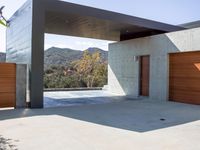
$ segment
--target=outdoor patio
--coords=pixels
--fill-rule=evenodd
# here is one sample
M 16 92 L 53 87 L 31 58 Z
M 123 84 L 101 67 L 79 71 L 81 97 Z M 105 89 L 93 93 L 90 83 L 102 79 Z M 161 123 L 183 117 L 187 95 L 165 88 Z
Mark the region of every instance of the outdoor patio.
M 123 101 L 109 103 L 66 107 L 59 107 L 40 109 L 0 110 L 0 138 L 3 142 L 0 144 L 0 148 L 4 146 L 7 147 L 11 147 L 22 150 L 33 149 L 64 149 L 75 150 L 79 149 L 86 150 L 106 150 L 111 149 L 120 150 L 124 149 L 128 150 L 137 149 L 160 149 L 167 150 L 171 149 L 182 150 L 193 150 L 200 149 L 199 138 L 200 140 L 200 106 L 169 102 L 162 102 L 154 100 L 121 100 Z

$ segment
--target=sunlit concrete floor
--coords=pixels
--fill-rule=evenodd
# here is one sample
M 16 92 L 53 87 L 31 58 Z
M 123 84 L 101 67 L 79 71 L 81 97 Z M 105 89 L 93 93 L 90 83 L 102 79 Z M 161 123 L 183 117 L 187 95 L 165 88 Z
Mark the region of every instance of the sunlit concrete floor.
M 106 103 L 117 102 L 123 100 L 122 96 L 119 96 L 111 93 L 105 90 L 87 90 L 83 91 L 58 91 L 48 92 L 44 92 L 44 106 L 45 108 L 52 107 L 58 107 L 69 106 L 82 105 L 101 104 Z
M 10 147 L 22 150 L 71 150 L 196 150 L 200 149 L 200 106 L 191 105 L 169 102 L 161 102 L 154 100 L 149 100 L 125 100 L 113 103 L 97 104 L 55 108 L 36 109 L 2 110 L 0 112 L 0 138 L 1 142 L 0 146 L 6 149 Z

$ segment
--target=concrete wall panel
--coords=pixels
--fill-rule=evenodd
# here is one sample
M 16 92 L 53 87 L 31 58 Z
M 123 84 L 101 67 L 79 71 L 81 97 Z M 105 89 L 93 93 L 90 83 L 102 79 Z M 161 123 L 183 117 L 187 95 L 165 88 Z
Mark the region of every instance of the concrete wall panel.
M 16 67 L 16 108 L 26 108 L 26 92 L 27 86 L 26 88 L 27 74 L 27 65 L 21 64 L 17 64 Z
M 118 94 L 125 95 L 132 97 L 139 97 L 139 61 L 134 61 L 133 57 L 136 56 L 146 55 L 150 55 L 150 98 L 158 100 L 168 100 L 168 54 L 175 52 L 196 51 L 200 51 L 200 28 L 190 29 L 186 30 L 153 36 L 124 41 L 115 43 L 109 45 L 109 59 L 108 80 L 109 90 L 114 93 Z

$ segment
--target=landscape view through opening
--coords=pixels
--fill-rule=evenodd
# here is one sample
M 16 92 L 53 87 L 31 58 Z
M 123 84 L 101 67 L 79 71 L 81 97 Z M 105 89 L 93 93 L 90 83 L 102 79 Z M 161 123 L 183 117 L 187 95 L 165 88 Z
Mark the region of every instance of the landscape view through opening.
M 102 87 L 107 84 L 107 78 L 108 56 L 108 44 L 114 41 L 101 40 L 77 37 L 56 35 L 50 34 L 45 34 L 45 41 L 44 64 L 44 89 L 49 89 L 49 88 L 53 89 L 64 88 L 87 88 Z

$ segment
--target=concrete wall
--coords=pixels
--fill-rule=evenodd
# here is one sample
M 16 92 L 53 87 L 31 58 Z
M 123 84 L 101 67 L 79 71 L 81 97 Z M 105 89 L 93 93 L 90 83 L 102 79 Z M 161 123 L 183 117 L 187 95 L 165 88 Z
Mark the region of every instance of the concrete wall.
M 8 29 L 7 27 L 6 40 L 6 60 L 7 62 L 11 62 L 19 64 L 31 64 L 31 49 L 32 43 L 31 45 L 32 33 L 32 1 L 30 0 L 28 0 L 9 20 L 10 22 Z
M 27 78 L 27 65 L 21 64 L 17 64 L 16 67 L 16 108 L 26 108 L 26 92 L 27 86 L 26 88 Z
M 27 77 L 27 92 L 29 95 L 27 96 L 32 108 L 43 108 L 43 65 L 44 57 L 43 59 L 44 53 L 44 32 L 45 16 L 44 1 L 40 0 L 27 0 L 23 6 L 18 10 L 15 13 L 10 19 L 10 24 L 7 30 L 7 40 L 6 47 L 7 45 L 6 52 L 7 53 L 6 60 L 8 62 L 13 62 L 19 64 L 28 64 Z
M 29 0 L 9 19 L 10 21 L 9 27 L 7 28 L 6 39 L 6 62 L 10 62 L 20 64 L 27 64 L 28 67 L 27 72 L 27 83 L 26 87 L 28 95 L 30 93 L 29 82 L 29 72 L 31 72 L 31 63 L 32 57 L 31 59 L 32 52 L 31 54 L 32 48 L 32 8 L 32 0 Z M 28 100 L 30 101 L 30 97 L 31 96 L 27 95 Z
M 114 43 L 109 45 L 109 53 L 108 60 L 109 58 L 108 79 L 109 91 L 116 94 L 122 95 L 126 95 L 130 97 L 139 97 L 139 61 L 134 61 L 133 57 L 136 56 L 146 55 L 150 55 L 150 98 L 158 100 L 168 100 L 168 53 L 190 51 L 196 51 L 200 50 L 200 28 L 191 29 L 175 32 L 142 38 L 125 41 Z

